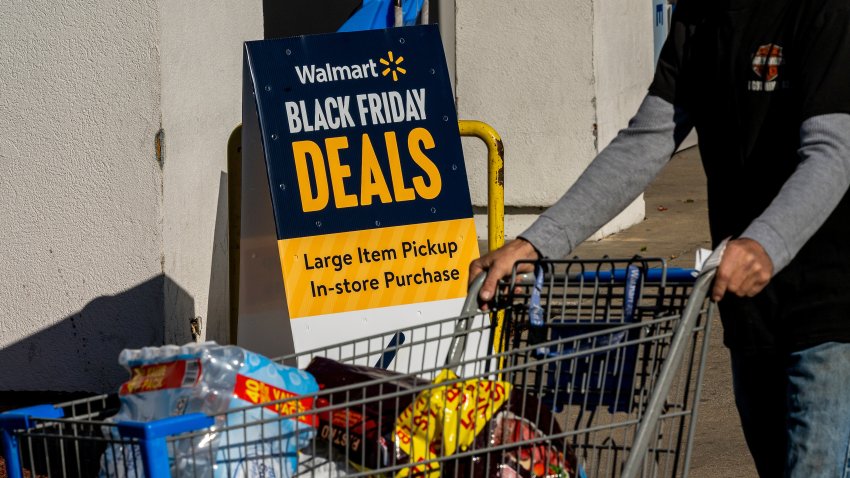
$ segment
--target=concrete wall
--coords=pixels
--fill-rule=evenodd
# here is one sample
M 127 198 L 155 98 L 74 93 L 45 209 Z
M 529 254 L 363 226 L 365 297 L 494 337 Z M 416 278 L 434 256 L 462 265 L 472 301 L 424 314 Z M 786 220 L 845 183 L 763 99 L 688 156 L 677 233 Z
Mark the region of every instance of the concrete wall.
M 653 75 L 653 18 L 650 2 L 624 2 L 620 0 L 596 0 L 594 4 L 594 53 L 598 138 L 600 148 L 608 144 L 627 123 L 636 111 L 646 92 Z
M 204 337 L 227 340 L 226 143 L 230 132 L 241 120 L 241 41 L 262 38 L 262 6 L 260 0 L 246 2 L 154 0 L 71 0 L 66 2 L 8 0 L 0 3 L 0 268 L 0 390 L 111 390 L 127 376 L 115 360 L 121 348 L 190 340 L 189 318 L 200 316 Z M 158 163 L 154 140 L 161 127 L 165 132 L 165 162 Z
M 7 0 L 0 4 L 0 345 L 0 390 L 111 390 L 126 376 L 115 362 L 121 348 L 190 340 L 190 319 L 199 318 L 202 339 L 228 340 L 227 305 L 226 142 L 231 129 L 241 120 L 241 43 L 262 36 L 262 1 L 247 2 L 154 0 L 70 0 L 66 2 Z M 507 154 L 507 202 L 511 212 L 530 213 L 555 201 L 632 112 L 647 82 L 642 39 L 650 24 L 640 5 L 619 6 L 615 0 L 519 0 L 513 1 L 457 0 L 455 29 L 456 85 L 460 117 L 488 121 L 504 136 Z M 476 139 L 464 141 L 475 204 L 485 205 L 486 154 Z M 162 130 L 164 160 L 159 163 L 154 140 Z M 637 220 L 643 214 L 639 204 L 626 222 Z M 637 50 L 619 51 L 620 44 L 638 45 Z
M 459 116 L 465 119 L 479 119 L 489 123 L 500 133 L 505 144 L 506 158 L 505 176 L 507 209 L 506 234 L 510 237 L 522 231 L 544 207 L 553 204 L 578 177 L 599 150 L 623 127 L 638 105 L 651 77 L 652 48 L 651 5 L 647 2 L 618 2 L 614 0 L 520 0 L 505 2 L 481 0 L 456 0 L 457 93 Z M 486 151 L 473 139 L 465 139 L 464 144 L 473 202 L 477 207 L 486 205 Z M 643 219 L 643 203 L 640 199 L 600 232 L 614 232 Z M 486 237 L 486 221 L 477 221 L 479 236 Z
M 161 30 L 162 111 L 165 146 L 163 206 L 164 271 L 174 281 L 165 289 L 166 340 L 171 343 L 185 343 L 191 339 L 190 320 L 198 316 L 203 338 L 226 344 L 229 339 L 227 208 L 227 140 L 232 130 L 241 122 L 242 41 L 263 38 L 262 0 L 234 2 L 219 0 L 185 2 L 176 0 L 160 0 Z M 180 299 L 181 288 L 189 292 L 193 300 L 193 308 Z
M 0 6 L 0 218 L 0 389 L 57 390 L 66 389 L 99 390 L 111 385 L 121 372 L 116 363 L 117 352 L 125 346 L 162 341 L 161 197 L 162 173 L 154 155 L 154 138 L 160 123 L 159 23 L 155 0 L 67 0 L 5 0 Z
M 637 110 L 651 81 L 654 69 L 653 56 L 654 47 L 653 36 L 653 21 L 651 3 L 647 1 L 595 0 L 593 26 L 593 54 L 595 69 L 595 100 L 597 113 L 597 134 L 598 150 L 603 149 L 627 123 Z M 617 217 L 599 231 L 597 238 L 617 232 L 643 219 L 645 204 L 642 195 Z

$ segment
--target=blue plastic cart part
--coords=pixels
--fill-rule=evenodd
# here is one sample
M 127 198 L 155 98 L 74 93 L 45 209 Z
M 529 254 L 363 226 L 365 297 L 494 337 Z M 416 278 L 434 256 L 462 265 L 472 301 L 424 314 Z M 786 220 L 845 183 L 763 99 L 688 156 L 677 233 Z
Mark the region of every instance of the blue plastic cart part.
M 612 413 L 619 411 L 628 411 L 631 405 L 634 376 L 638 351 L 637 346 L 630 345 L 616 351 L 614 359 L 606 356 L 603 360 L 590 360 L 576 361 L 576 367 L 561 371 L 555 362 L 548 364 L 547 384 L 549 388 L 543 400 L 557 413 L 561 410 L 569 397 L 569 404 L 581 404 L 594 410 L 599 405 L 606 405 Z M 537 344 L 552 340 L 560 340 L 636 321 L 635 310 L 644 278 L 640 268 L 633 264 L 624 269 L 614 269 L 613 282 L 624 283 L 623 314 L 622 322 L 612 323 L 603 322 L 583 324 L 569 319 L 561 319 L 547 323 L 541 305 L 541 295 L 544 283 L 544 268 L 538 263 L 535 268 L 535 279 L 529 302 L 529 343 Z M 563 348 L 553 351 L 546 347 L 538 347 L 534 350 L 538 357 L 555 357 L 636 339 L 639 332 L 637 328 L 579 342 L 573 347 Z M 579 275 L 586 281 L 612 282 L 612 271 L 591 271 Z M 649 269 L 646 280 L 660 280 L 663 269 Z M 571 394 L 560 394 L 561 389 L 569 386 L 576 390 Z M 630 393 L 619 393 L 625 389 Z
M 396 355 L 398 348 L 405 343 L 406 339 L 404 332 L 396 332 L 390 341 L 385 351 L 381 356 L 373 368 L 388 369 Z
M 63 410 L 50 405 L 39 405 L 6 412 L 0 414 L 0 449 L 5 460 L 8 478 L 22 478 L 22 466 L 20 460 L 20 453 L 18 441 L 13 432 L 15 430 L 28 429 L 34 425 L 32 421 L 36 419 L 51 419 L 62 418 L 64 414 Z
M 134 438 L 139 440 L 139 448 L 142 454 L 142 464 L 145 468 L 145 475 L 149 478 L 166 478 L 172 475 L 168 463 L 164 457 L 168 457 L 168 447 L 166 443 L 166 438 L 183 433 L 191 432 L 211 427 L 216 422 L 213 418 L 202 413 L 190 413 L 190 414 L 166 418 L 149 422 L 116 422 L 119 434 L 125 438 Z
M 610 281 L 617 282 L 625 282 L 627 277 L 627 269 L 614 269 L 612 279 L 612 271 L 587 271 L 579 275 L 586 281 L 594 281 L 598 279 L 601 283 Z M 694 269 L 680 268 L 666 268 L 666 280 L 672 282 L 681 282 L 694 283 L 698 274 Z M 651 282 L 660 282 L 664 274 L 664 269 L 658 268 L 653 268 L 645 271 L 644 279 Z
M 170 470 L 166 439 L 170 436 L 200 430 L 211 427 L 214 423 L 213 418 L 201 413 L 196 413 L 172 417 L 149 422 L 138 422 L 122 421 L 115 423 L 121 437 L 137 439 L 142 457 L 145 474 L 148 478 L 165 478 L 170 477 Z

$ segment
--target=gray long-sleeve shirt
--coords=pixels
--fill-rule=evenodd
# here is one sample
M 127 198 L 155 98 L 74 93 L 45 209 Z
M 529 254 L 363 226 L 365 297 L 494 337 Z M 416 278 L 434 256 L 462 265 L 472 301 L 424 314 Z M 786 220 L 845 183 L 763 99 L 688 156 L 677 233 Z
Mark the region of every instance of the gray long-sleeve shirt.
M 543 213 L 520 237 L 530 242 L 544 257 L 557 258 L 564 257 L 578 245 L 631 203 L 649 184 L 663 167 L 692 128 L 685 112 L 659 97 L 648 95 L 627 127 L 603 150 L 559 201 Z M 769 206 L 741 235 L 759 242 L 772 260 L 775 274 L 786 266 L 814 233 L 818 230 L 847 191 L 850 184 L 850 114 L 828 114 L 807 119 L 801 126 L 800 163 Z

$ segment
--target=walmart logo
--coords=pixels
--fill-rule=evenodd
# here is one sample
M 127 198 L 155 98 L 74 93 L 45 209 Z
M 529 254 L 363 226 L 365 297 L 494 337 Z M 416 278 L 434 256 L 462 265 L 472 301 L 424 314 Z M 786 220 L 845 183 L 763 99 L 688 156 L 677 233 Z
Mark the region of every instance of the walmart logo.
M 333 65 L 329 63 L 319 66 L 314 64 L 295 66 L 295 72 L 301 84 L 321 83 L 379 77 L 378 64 L 370 58 L 366 63 L 347 65 Z M 392 51 L 387 51 L 388 59 L 382 58 L 378 61 L 386 67 L 381 72 L 382 76 L 386 77 L 391 74 L 394 82 L 398 80 L 399 74 L 403 75 L 407 73 L 406 69 L 398 65 L 405 61 L 403 56 L 395 57 Z
M 386 76 L 391 73 L 394 82 L 398 80 L 398 74 L 406 75 L 406 69 L 398 65 L 400 65 L 404 61 L 404 57 L 402 56 L 395 58 L 392 51 L 388 51 L 388 59 L 381 58 L 379 62 L 387 67 L 382 72 L 382 76 Z

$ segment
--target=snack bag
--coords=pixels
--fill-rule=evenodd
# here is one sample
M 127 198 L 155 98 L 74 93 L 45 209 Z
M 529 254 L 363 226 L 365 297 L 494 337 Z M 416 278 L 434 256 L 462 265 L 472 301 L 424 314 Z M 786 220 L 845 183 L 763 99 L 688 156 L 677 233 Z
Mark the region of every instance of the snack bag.
M 311 410 L 312 402 L 309 397 L 261 407 L 254 407 L 225 414 L 231 410 L 317 392 L 318 387 L 314 379 L 307 373 L 277 364 L 264 357 L 234 346 L 220 346 L 212 342 L 181 346 L 149 347 L 137 350 L 123 350 L 118 361 L 130 371 L 132 377 L 120 387 L 121 406 L 113 421 L 150 421 L 188 413 L 203 413 L 216 417 L 216 424 L 200 437 L 177 440 L 168 446 L 172 474 L 176 476 L 255 477 L 288 477 L 294 475 L 298 450 L 309 442 L 315 431 L 315 417 L 306 413 L 298 418 L 276 419 L 284 415 Z M 109 446 L 102 458 L 101 475 L 134 478 L 144 476 L 138 446 Z
M 393 438 L 398 462 L 427 462 L 400 471 L 397 476 L 403 478 L 412 475 L 439 478 L 441 463 L 428 461 L 443 457 L 448 457 L 459 451 L 466 451 L 472 445 L 476 437 L 505 402 L 513 386 L 507 382 L 472 379 L 461 381 L 453 371 L 445 370 L 434 379 L 434 384 L 446 383 L 447 385 L 426 390 L 420 393 L 415 402 L 397 417 Z
M 528 478 L 536 477 L 571 478 L 575 476 L 576 460 L 572 449 L 561 439 L 549 439 L 548 436 L 560 434 L 560 429 L 547 408 L 535 397 L 525 396 L 506 381 L 475 379 L 461 380 L 451 370 L 445 370 L 435 379 L 434 384 L 446 383 L 445 387 L 437 387 L 423 391 L 412 405 L 399 416 L 396 422 L 394 441 L 398 462 L 422 463 L 400 471 L 396 477 L 421 476 L 432 478 L 444 476 L 511 478 L 517 477 Z M 469 457 L 437 461 L 431 460 L 477 450 L 481 451 Z M 489 451 L 494 447 L 523 442 L 529 443 L 512 448 Z

